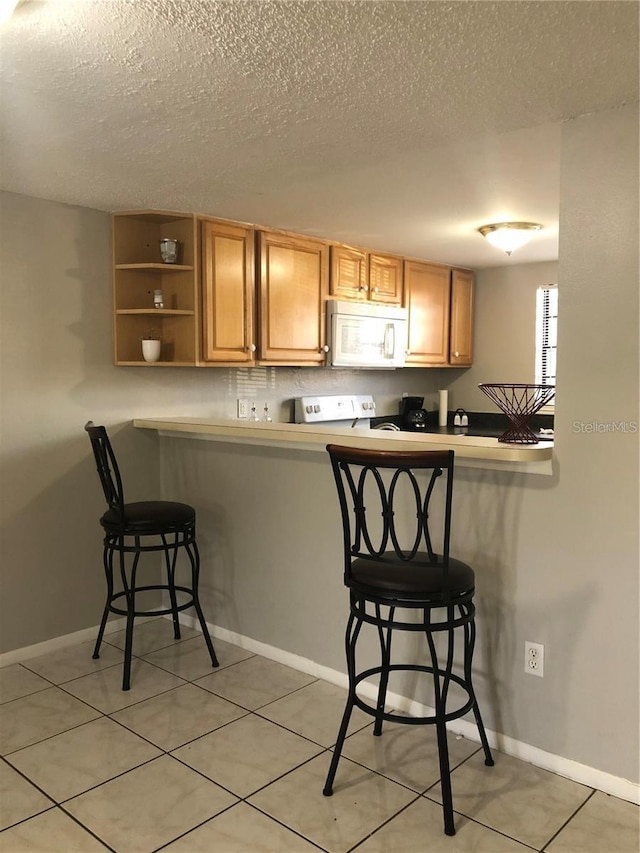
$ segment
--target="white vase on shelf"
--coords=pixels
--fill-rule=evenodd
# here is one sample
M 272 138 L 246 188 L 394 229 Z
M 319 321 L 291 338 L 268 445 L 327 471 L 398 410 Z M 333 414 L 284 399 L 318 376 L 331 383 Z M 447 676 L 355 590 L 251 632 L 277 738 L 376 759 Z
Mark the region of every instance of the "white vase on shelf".
M 161 353 L 161 341 L 157 339 L 142 339 L 142 351 L 143 357 L 146 362 L 155 362 L 159 360 Z

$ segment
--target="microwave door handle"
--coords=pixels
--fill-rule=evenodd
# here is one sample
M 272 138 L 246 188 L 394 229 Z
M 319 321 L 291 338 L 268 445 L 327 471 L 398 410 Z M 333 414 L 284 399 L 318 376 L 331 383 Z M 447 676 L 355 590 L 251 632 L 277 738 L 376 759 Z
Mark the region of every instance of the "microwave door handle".
M 393 358 L 395 350 L 395 326 L 391 323 L 387 323 L 385 327 L 384 342 L 384 355 L 388 358 Z

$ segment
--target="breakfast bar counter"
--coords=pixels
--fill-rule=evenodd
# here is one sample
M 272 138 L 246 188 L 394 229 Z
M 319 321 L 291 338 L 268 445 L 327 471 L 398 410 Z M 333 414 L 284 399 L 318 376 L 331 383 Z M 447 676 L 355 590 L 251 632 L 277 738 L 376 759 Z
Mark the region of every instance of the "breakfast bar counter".
M 473 566 L 478 578 L 478 621 L 486 642 L 476 650 L 477 696 L 487 710 L 487 728 L 501 730 L 500 711 L 492 691 L 495 684 L 511 684 L 520 672 L 510 655 L 497 656 L 500 649 L 521 647 L 508 611 L 514 589 L 527 586 L 546 554 L 536 521 L 558 483 L 551 441 L 532 445 L 507 445 L 494 438 L 463 435 L 421 434 L 372 429 L 362 424 L 345 427 L 174 415 L 134 419 L 133 424 L 141 440 L 158 439 L 162 499 L 187 503 L 196 508 L 201 561 L 200 596 L 213 636 L 344 687 L 344 624 L 349 611 L 343 583 L 343 556 L 339 506 L 326 445 L 331 443 L 372 449 L 455 450 L 454 518 L 450 544 L 455 557 Z M 399 675 L 394 689 L 396 707 L 405 710 L 429 704 L 428 690 Z M 361 654 L 375 661 L 377 633 L 367 632 Z M 399 655 L 410 654 L 412 638 L 396 637 L 394 647 Z M 474 737 L 475 724 L 461 721 L 460 732 Z M 441 510 L 440 503 L 432 509 L 435 518 Z M 401 496 L 409 511 L 408 494 Z
M 258 447 L 277 447 L 301 451 L 325 451 L 326 445 L 332 443 L 381 450 L 436 450 L 451 449 L 455 451 L 457 465 L 513 472 L 548 475 L 552 473 L 553 442 L 528 445 L 500 443 L 496 438 L 464 435 L 445 435 L 434 433 L 412 433 L 370 429 L 366 427 L 345 428 L 314 424 L 297 424 L 194 417 L 134 418 L 133 427 L 154 430 L 164 436 L 194 438 L 232 444 L 243 444 Z

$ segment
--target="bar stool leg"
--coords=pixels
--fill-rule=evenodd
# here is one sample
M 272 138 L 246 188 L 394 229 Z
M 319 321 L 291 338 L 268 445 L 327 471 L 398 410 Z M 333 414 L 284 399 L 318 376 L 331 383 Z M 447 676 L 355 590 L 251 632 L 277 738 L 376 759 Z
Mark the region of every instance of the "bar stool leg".
M 355 646 L 362 624 L 361 620 L 357 619 L 352 609 L 349 617 L 346 630 L 345 641 L 349 687 L 348 696 L 330 766 L 323 791 L 323 796 L 331 796 L 333 792 L 333 784 L 354 704 L 356 689 L 355 654 Z
M 212 663 L 213 668 L 217 668 L 219 664 L 211 639 L 200 603 L 198 590 L 199 586 L 199 570 L 200 564 L 199 551 L 195 539 L 190 543 L 185 543 L 184 546 L 190 560 L 192 572 L 192 593 L 193 603 L 198 619 Z
M 432 663 L 435 701 L 435 712 L 443 808 L 444 828 L 445 834 L 450 836 L 455 835 L 455 827 L 453 815 L 453 803 L 448 748 L 446 726 L 446 696 L 448 684 L 448 676 L 445 670 L 442 689 L 440 682 L 440 671 L 438 657 L 433 637 L 428 624 L 428 615 L 425 610 L 425 630 Z M 453 629 L 449 629 L 449 650 L 447 662 L 447 667 L 451 667 L 452 659 L 452 637 Z
M 113 596 L 113 552 L 105 545 L 103 552 L 103 563 L 105 572 L 107 587 L 107 596 L 95 645 L 93 655 L 93 659 L 98 659 L 100 655 L 100 650 Z
M 476 632 L 473 614 L 470 621 L 465 626 L 464 673 L 470 696 L 473 701 L 473 711 L 481 742 L 485 756 L 485 766 L 494 766 L 494 760 L 489 745 L 479 707 L 473 686 L 472 677 L 472 661 L 475 644 Z M 460 604 L 459 608 L 461 615 L 466 615 L 465 610 Z M 467 612 L 471 612 L 471 608 L 467 608 Z
M 130 680 L 135 610 L 135 598 L 137 566 L 139 561 L 140 554 L 139 549 L 135 554 L 131 571 L 131 582 L 127 583 L 124 547 L 123 541 L 120 541 L 120 566 L 124 592 L 127 604 L 127 618 L 125 637 L 125 654 L 123 672 L 123 684 L 122 688 L 125 692 L 130 689 Z M 136 536 L 136 548 L 139 548 L 139 540 Z
M 383 718 L 389 674 L 392 632 L 390 627 L 387 628 L 386 638 L 381 623 L 380 604 L 376 604 L 375 606 L 381 652 L 381 672 L 376 710 L 377 712 L 373 732 L 374 736 L 380 736 L 382 732 Z M 389 620 L 387 621 L 392 622 L 395 611 L 395 607 L 389 607 Z
M 442 709 L 437 707 L 436 712 L 437 719 L 436 723 L 441 781 L 443 804 L 444 828 L 445 834 L 451 836 L 455 835 L 455 828 L 453 814 L 453 804 L 450 771 L 446 727 L 443 716 L 444 712 Z M 440 698 L 436 704 L 440 704 Z
M 176 533 L 172 544 L 168 543 L 165 535 L 161 533 L 161 538 L 163 543 L 165 560 L 167 572 L 167 582 L 171 606 L 172 617 L 174 632 L 174 639 L 180 639 L 181 637 L 179 620 L 178 616 L 177 601 L 175 587 L 175 573 L 179 543 L 178 540 L 180 534 Z M 170 550 L 172 553 L 171 560 L 169 556 Z

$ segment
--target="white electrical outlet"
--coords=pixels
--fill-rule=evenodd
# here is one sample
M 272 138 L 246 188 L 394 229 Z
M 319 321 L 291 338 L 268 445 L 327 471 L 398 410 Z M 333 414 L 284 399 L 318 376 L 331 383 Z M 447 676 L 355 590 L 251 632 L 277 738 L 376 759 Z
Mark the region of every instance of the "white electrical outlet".
M 237 415 L 238 419 L 248 419 L 249 415 L 249 404 L 248 400 L 237 398 Z
M 527 641 L 525 641 L 525 673 L 543 678 L 544 672 L 544 645 Z

